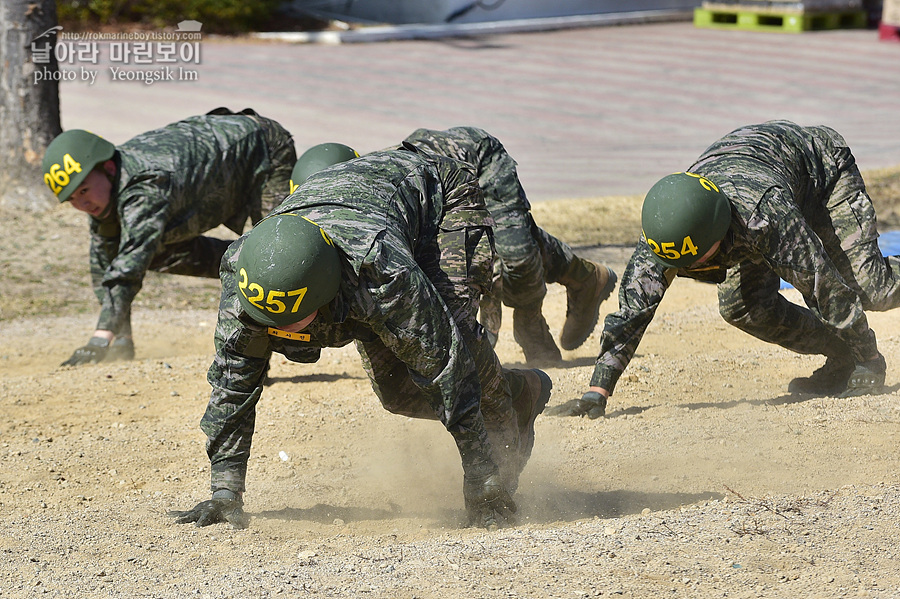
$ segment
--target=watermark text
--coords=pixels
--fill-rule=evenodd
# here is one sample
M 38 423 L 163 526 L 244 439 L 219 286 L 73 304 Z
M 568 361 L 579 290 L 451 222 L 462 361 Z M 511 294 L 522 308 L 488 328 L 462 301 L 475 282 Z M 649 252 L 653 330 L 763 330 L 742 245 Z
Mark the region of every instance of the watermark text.
M 32 62 L 35 66 L 33 84 L 49 81 L 81 81 L 93 85 L 100 71 L 108 73 L 110 81 L 138 82 L 148 85 L 164 81 L 198 81 L 199 71 L 188 66 L 201 64 L 201 23 L 194 21 L 182 21 L 177 31 L 131 32 L 64 32 L 62 26 L 55 26 L 31 41 Z

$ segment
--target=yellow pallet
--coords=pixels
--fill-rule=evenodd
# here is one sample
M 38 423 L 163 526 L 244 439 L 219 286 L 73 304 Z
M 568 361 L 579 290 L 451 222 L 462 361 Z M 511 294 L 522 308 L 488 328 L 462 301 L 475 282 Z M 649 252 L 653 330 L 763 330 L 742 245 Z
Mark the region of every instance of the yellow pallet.
M 698 27 L 724 29 L 771 31 L 787 33 L 798 33 L 809 31 L 854 28 L 863 28 L 867 26 L 867 15 L 865 11 L 857 10 L 811 12 L 803 11 L 780 11 L 771 9 L 737 5 L 729 5 L 717 6 L 705 5 L 694 10 L 694 25 Z

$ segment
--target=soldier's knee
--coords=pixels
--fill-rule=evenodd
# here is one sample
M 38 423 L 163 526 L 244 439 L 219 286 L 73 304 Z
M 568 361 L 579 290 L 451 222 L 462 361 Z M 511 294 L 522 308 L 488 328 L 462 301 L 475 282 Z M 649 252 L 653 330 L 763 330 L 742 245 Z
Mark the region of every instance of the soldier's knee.
M 881 312 L 890 310 L 900 306 L 900 294 L 896 288 L 894 289 L 878 289 L 872 294 L 863 293 L 860 297 L 862 306 L 865 311 Z M 884 291 L 892 291 L 892 293 L 887 293 Z
M 719 315 L 729 324 L 738 328 L 744 330 L 751 326 L 761 315 L 762 310 L 758 307 L 753 307 L 744 303 L 724 302 L 719 302 Z
M 896 256 L 882 257 L 880 253 L 869 258 L 862 266 L 857 269 L 858 273 L 852 284 L 856 289 L 864 310 L 869 311 L 886 311 L 900 306 L 900 264 Z

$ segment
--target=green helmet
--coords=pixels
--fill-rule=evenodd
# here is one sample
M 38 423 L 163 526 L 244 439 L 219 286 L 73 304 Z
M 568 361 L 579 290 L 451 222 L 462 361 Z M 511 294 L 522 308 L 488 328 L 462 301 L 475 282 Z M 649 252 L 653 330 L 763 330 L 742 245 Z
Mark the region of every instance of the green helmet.
M 658 263 L 671 268 L 685 268 L 699 260 L 719 241 L 723 239 L 731 223 L 731 206 L 728 199 L 715 184 L 698 174 L 683 172 L 666 176 L 655 184 L 647 194 L 642 207 L 642 227 L 644 237 Z
M 45 182 L 58 198 L 60 203 L 65 202 L 80 185 L 95 166 L 112 158 L 115 152 L 115 146 L 106 140 L 88 131 L 75 129 L 63 132 L 52 141 L 45 152 L 42 165 Z
M 295 213 L 281 213 L 265 218 L 248 233 L 239 251 L 236 263 L 240 302 L 244 310 L 253 320 L 266 325 L 278 327 L 299 322 L 333 299 L 337 294 L 341 278 L 338 252 L 329 236 L 321 227 L 308 219 Z
M 296 162 L 291 175 L 291 193 L 309 177 L 315 173 L 333 165 L 359 157 L 358 153 L 348 146 L 338 143 L 324 143 L 312 147 L 305 151 Z

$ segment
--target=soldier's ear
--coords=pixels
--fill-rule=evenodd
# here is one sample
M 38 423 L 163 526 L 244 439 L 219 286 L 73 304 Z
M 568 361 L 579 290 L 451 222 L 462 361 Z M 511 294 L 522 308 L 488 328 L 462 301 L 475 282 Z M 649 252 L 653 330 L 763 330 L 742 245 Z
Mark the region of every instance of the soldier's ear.
M 103 169 L 110 177 L 114 177 L 116 174 L 116 163 L 112 160 L 107 160 L 102 165 Z

